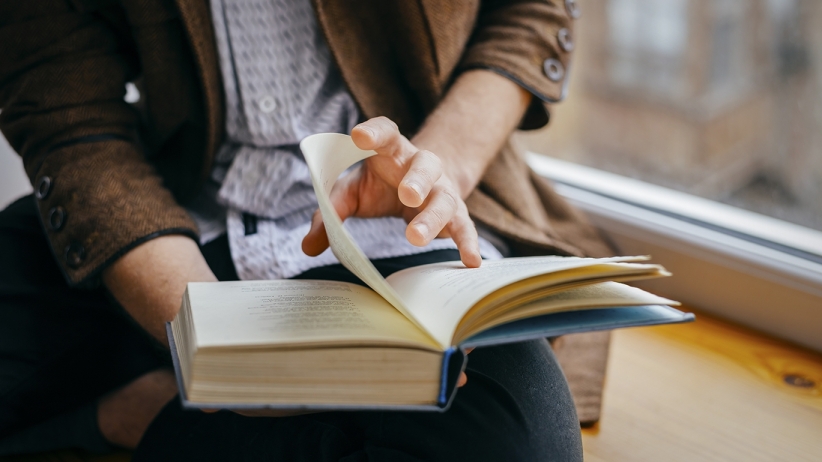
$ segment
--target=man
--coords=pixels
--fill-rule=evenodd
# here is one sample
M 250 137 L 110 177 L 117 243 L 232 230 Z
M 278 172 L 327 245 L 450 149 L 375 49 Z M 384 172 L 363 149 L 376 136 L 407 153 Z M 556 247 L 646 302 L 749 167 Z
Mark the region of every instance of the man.
M 333 194 L 336 208 L 384 274 L 412 265 L 458 258 L 471 267 L 506 253 L 607 254 L 596 233 L 534 176 L 505 143 L 517 125 L 528 128 L 548 121 L 544 103 L 562 98 L 576 2 L 373 1 L 369 2 L 315 1 L 152 0 L 45 0 L 7 3 L 0 12 L 0 40 L 7 49 L 0 59 L 0 127 L 22 157 L 36 192 L 2 211 L 0 243 L 4 256 L 0 295 L 4 379 L 0 385 L 0 447 L 9 452 L 77 445 L 101 451 L 110 445 L 138 448 L 136 459 L 260 458 L 289 460 L 580 459 L 578 424 L 566 384 L 546 341 L 483 349 L 471 353 L 466 385 L 445 414 L 341 413 L 252 418 L 225 412 L 181 412 L 167 358 L 164 324 L 175 316 L 186 282 L 224 279 L 292 277 L 353 280 L 325 249 L 328 243 L 306 187 L 304 165 L 294 146 L 303 136 L 320 131 L 350 131 L 357 146 L 379 153 L 343 179 Z M 137 109 L 122 101 L 124 84 L 136 79 L 143 91 Z

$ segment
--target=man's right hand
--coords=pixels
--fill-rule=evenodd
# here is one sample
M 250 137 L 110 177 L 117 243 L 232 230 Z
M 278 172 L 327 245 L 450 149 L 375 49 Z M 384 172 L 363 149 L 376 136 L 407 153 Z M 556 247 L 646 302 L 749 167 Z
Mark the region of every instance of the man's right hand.
M 459 249 L 462 262 L 468 267 L 480 267 L 482 259 L 479 252 L 477 232 L 459 190 L 443 167 L 442 162 L 435 153 L 419 149 L 400 133 L 398 126 L 386 117 L 376 117 L 358 125 L 352 130 L 351 137 L 356 146 L 364 150 L 373 150 L 377 152 L 335 183 L 330 198 L 342 220 L 351 217 L 370 218 L 391 216 L 404 218 L 408 224 L 405 236 L 412 245 L 423 247 L 438 237 L 451 237 Z M 315 212 L 311 227 L 302 244 L 303 251 L 308 255 L 315 256 L 323 252 L 329 244 L 320 213 Z

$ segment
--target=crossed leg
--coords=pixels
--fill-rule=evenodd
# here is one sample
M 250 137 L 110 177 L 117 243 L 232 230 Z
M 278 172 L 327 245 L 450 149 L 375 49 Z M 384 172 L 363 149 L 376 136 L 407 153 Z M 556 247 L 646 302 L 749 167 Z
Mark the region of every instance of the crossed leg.
M 447 413 L 371 412 L 333 412 L 285 418 L 250 418 L 224 411 L 213 414 L 182 410 L 177 399 L 164 406 L 176 393 L 167 354 L 124 313 L 103 289 L 83 290 L 69 288 L 58 270 L 40 226 L 32 196 L 19 200 L 0 213 L 0 352 L 0 454 L 77 447 L 101 451 L 113 444 L 129 448 L 140 442 L 134 460 L 424 460 L 582 460 L 579 427 L 568 386 L 546 341 L 539 341 L 478 349 L 469 356 L 468 381 Z M 374 262 L 386 274 L 408 266 L 459 257 L 456 252 L 446 251 Z M 203 249 L 207 261 L 220 279 L 236 278 L 225 241 Z M 353 276 L 339 265 L 309 270 L 303 278 L 354 280 Z

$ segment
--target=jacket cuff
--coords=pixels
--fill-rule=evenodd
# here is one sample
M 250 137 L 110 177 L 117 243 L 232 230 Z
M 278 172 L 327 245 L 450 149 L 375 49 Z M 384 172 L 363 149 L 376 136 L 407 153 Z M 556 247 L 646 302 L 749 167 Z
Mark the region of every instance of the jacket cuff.
M 163 185 L 162 180 L 145 160 L 134 145 L 126 141 L 110 140 L 69 145 L 48 154 L 33 176 L 33 184 L 41 221 L 56 261 L 70 286 L 93 287 L 99 284 L 99 276 L 103 269 L 133 248 L 156 237 L 171 234 L 182 234 L 197 239 L 197 227 L 186 211 L 178 205 L 171 193 Z
M 530 2 L 498 8 L 481 15 L 475 34 L 468 46 L 459 67 L 462 71 L 473 69 L 485 69 L 499 74 L 513 81 L 532 94 L 535 100 L 529 108 L 520 128 L 527 129 L 537 128 L 547 124 L 549 117 L 546 105 L 560 102 L 566 97 L 571 56 L 574 46 L 573 18 L 579 14 L 575 1 L 556 1 L 552 2 Z

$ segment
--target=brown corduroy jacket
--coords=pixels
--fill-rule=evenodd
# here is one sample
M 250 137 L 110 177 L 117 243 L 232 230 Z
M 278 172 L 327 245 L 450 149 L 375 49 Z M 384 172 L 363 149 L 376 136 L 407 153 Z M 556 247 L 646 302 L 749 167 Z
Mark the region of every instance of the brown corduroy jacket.
M 194 196 L 208 173 L 224 132 L 222 83 L 207 0 L 39 0 L 4 2 L 0 9 L 0 128 L 22 159 L 37 196 L 41 219 L 58 263 L 71 285 L 95 285 L 103 268 L 140 243 L 165 234 L 197 235 L 196 226 L 181 205 Z M 513 80 L 536 96 L 520 126 L 533 129 L 548 122 L 547 104 L 562 99 L 564 79 L 546 76 L 545 61 L 553 58 L 567 70 L 570 57 L 559 41 L 573 35 L 574 1 L 386 0 L 313 0 L 318 22 L 347 86 L 365 117 L 388 116 L 410 137 L 443 96 L 455 76 L 466 69 L 489 69 Z M 549 185 L 530 171 L 520 156 L 508 147 L 500 153 L 467 203 L 471 216 L 507 240 L 518 254 L 608 255 L 610 250 L 583 217 L 555 194 Z M 126 82 L 136 82 L 143 96 L 137 105 L 123 100 Z

